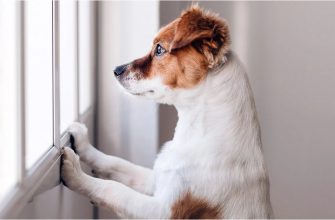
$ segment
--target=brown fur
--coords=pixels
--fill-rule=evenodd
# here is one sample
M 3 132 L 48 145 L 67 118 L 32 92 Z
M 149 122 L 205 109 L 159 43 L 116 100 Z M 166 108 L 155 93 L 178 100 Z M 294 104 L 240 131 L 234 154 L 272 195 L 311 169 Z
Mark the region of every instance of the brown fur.
M 215 67 L 221 63 L 224 56 L 228 53 L 230 44 L 229 31 L 228 26 L 225 21 L 221 19 L 216 15 L 204 11 L 197 6 L 193 6 L 182 13 L 181 17 L 171 22 L 160 30 L 153 42 L 153 46 L 149 54 L 142 58 L 136 60 L 132 62 L 129 69 L 137 74 L 137 79 L 149 79 L 159 75 L 163 80 L 165 84 L 172 88 L 189 88 L 195 86 L 206 77 L 208 70 Z M 159 57 L 155 56 L 155 51 L 158 43 L 166 50 L 165 54 Z
M 138 74 L 138 79 L 144 78 L 148 78 L 151 71 L 150 70 L 151 68 L 152 58 L 150 54 L 147 55 L 132 62 L 132 69 L 133 71 L 142 73 L 143 74 Z
M 220 212 L 218 207 L 213 207 L 208 204 L 208 202 L 202 199 L 196 198 L 188 191 L 188 192 L 176 202 L 173 205 L 171 210 L 172 212 L 171 219 L 216 219 L 220 217 L 219 214 Z

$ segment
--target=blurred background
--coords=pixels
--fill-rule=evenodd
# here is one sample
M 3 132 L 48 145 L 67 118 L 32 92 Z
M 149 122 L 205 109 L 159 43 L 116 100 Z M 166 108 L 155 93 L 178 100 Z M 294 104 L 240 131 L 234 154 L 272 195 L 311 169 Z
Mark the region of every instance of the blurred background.
M 65 1 L 12 1 L 0 0 L 0 207 L 0 217 L 7 218 L 115 218 L 114 213 L 96 208 L 85 198 L 70 191 L 59 183 L 59 149 L 69 144 L 66 129 L 72 121 L 82 121 L 89 129 L 91 142 L 105 153 L 116 155 L 147 167 L 152 167 L 156 155 L 163 143 L 172 138 L 177 117 L 175 109 L 171 106 L 159 105 L 151 101 L 134 98 L 123 93 L 116 84 L 113 72 L 114 67 L 142 56 L 148 51 L 155 33 L 163 26 L 179 16 L 181 11 L 192 4 L 187 1 Z M 245 65 L 254 92 L 258 114 L 261 126 L 263 147 L 270 178 L 272 204 L 276 218 L 335 218 L 335 98 L 335 2 L 287 2 L 199 1 L 200 6 L 218 13 L 228 21 L 231 27 L 232 47 Z

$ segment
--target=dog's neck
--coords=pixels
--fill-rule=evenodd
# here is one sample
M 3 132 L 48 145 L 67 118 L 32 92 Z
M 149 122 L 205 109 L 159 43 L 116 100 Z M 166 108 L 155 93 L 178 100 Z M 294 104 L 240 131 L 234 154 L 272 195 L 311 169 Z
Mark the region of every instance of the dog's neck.
M 202 138 L 205 140 L 216 140 L 227 145 L 237 146 L 252 145 L 261 147 L 259 126 L 256 113 L 252 92 L 246 75 L 238 59 L 232 53 L 225 64 L 210 72 L 209 73 L 205 82 L 193 91 L 193 98 L 188 98 L 189 102 L 174 105 L 178 112 L 179 119 L 176 127 L 173 141 L 182 142 Z

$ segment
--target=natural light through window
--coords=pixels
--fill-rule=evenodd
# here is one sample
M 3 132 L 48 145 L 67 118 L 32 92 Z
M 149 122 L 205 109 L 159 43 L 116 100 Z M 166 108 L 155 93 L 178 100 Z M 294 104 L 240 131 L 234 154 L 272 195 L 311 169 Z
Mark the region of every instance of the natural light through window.
M 76 2 L 67 0 L 59 1 L 59 36 L 60 38 L 59 42 L 60 46 L 59 48 L 60 58 L 59 69 L 60 75 L 60 104 L 61 132 L 65 131 L 65 130 L 76 118 L 76 103 L 77 97 L 76 93 L 77 89 L 76 66 L 77 62 L 76 55 L 76 48 L 77 43 L 76 36 Z
M 52 87 L 52 5 L 52 1 L 47 0 L 39 1 L 25 1 L 25 59 L 26 101 L 26 167 L 29 168 L 42 156 L 53 143 L 53 120 Z
M 86 123 L 93 120 L 92 95 L 93 75 L 95 58 L 94 39 L 94 10 L 93 3 L 89 1 L 62 0 L 58 1 L 50 0 L 18 1 L 0 0 L 0 146 L 0 218 L 13 211 L 19 210 L 33 198 L 46 188 L 53 187 L 59 182 L 59 163 L 61 152 L 61 148 L 68 145 L 69 137 L 66 133 L 66 129 L 75 121 Z
M 91 30 L 93 26 L 91 16 L 92 18 L 92 9 L 88 6 L 91 4 L 90 1 L 81 1 L 79 5 L 79 65 L 79 69 L 80 77 L 79 75 L 80 84 L 79 82 L 80 94 L 80 113 L 84 113 L 88 109 L 91 104 L 91 81 L 92 83 L 91 74 L 93 69 L 92 60 L 93 49 L 92 45 L 94 31 Z
M 17 164 L 18 142 L 17 134 L 18 126 L 17 118 L 18 112 L 17 106 L 18 100 L 17 75 L 17 62 L 16 58 L 17 53 L 16 40 L 16 32 L 15 1 L 0 1 L 0 28 L 1 32 L 0 37 L 0 98 L 1 102 L 0 115 L 0 151 L 1 149 L 0 158 L 0 199 L 13 187 L 17 180 L 18 174 L 18 162 Z

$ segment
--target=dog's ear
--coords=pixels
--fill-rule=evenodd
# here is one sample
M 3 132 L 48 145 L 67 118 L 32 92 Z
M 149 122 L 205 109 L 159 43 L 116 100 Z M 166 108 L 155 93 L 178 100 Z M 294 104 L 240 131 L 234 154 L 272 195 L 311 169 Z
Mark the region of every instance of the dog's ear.
M 191 6 L 188 10 L 184 11 L 178 21 L 175 28 L 175 35 L 170 47 L 170 52 L 191 44 L 200 52 L 204 54 L 208 60 L 209 68 L 211 68 L 215 66 L 219 63 L 229 50 L 230 42 L 229 28 L 226 22 L 215 14 L 203 11 L 199 6 L 195 5 L 196 6 Z

